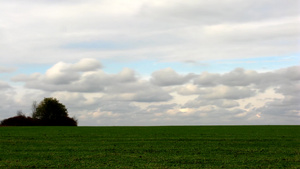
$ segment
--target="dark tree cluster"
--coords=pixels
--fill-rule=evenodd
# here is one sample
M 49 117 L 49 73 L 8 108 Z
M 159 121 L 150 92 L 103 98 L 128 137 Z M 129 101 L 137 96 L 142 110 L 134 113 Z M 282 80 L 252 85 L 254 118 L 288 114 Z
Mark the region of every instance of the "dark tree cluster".
M 30 117 L 26 117 L 25 115 L 18 115 L 7 119 L 4 119 L 2 122 L 1 120 L 1 125 L 4 126 L 33 126 L 37 125 L 37 120 L 34 119 Z
M 26 116 L 23 114 L 19 112 L 16 116 L 6 119 L 2 120 L 0 124 L 2 126 L 77 126 L 77 120 L 74 116 L 73 118 L 68 117 L 68 113 L 66 107 L 57 100 L 58 99 L 52 98 L 43 98 L 45 99 L 38 104 L 38 106 L 35 101 L 32 106 L 33 110 L 32 117 L 28 116 Z

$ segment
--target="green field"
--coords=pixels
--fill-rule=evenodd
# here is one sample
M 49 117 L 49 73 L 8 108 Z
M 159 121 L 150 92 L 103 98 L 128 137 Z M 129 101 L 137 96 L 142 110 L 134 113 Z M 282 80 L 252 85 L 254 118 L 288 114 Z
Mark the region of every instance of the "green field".
M 0 168 L 223 168 L 300 168 L 300 126 L 174 126 L 170 127 L 0 127 Z

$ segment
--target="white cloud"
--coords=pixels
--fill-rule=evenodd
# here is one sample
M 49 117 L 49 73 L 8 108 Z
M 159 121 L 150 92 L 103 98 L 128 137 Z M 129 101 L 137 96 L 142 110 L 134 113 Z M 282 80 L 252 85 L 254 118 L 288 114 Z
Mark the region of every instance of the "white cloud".
M 68 71 L 68 66 L 62 62 L 58 62 L 60 63 L 55 64 L 52 68 L 48 69 L 44 77 L 46 83 L 55 84 L 68 84 L 74 81 L 78 80 L 79 76 L 80 75 L 76 72 Z
M 14 92 L 8 91 L 4 91 L 0 90 L 1 92 L 0 103 L 1 101 L 0 110 L 0 120 L 1 120 L 15 114 L 17 110 L 19 110 L 21 106 L 13 99 L 13 97 L 15 94 Z
M 240 105 L 237 101 L 233 100 L 220 99 L 214 100 L 204 100 L 200 98 L 196 98 L 198 99 L 188 101 L 184 106 L 184 107 L 193 108 L 197 108 L 209 105 L 215 106 L 223 108 L 231 108 L 236 107 Z
M 86 58 L 82 59 L 77 63 L 74 64 L 70 67 L 71 71 L 78 71 L 80 72 L 85 71 L 93 71 L 101 68 L 102 67 L 100 63 L 99 64 L 98 60 L 90 58 Z
M 178 93 L 184 95 L 199 95 L 199 99 L 223 99 L 221 98 L 230 99 L 240 99 L 250 97 L 256 94 L 256 90 L 248 87 L 242 87 L 230 86 L 220 85 L 213 87 L 201 87 L 197 88 L 196 86 L 190 85 L 186 85 L 188 86 L 183 86 L 183 87 L 179 89 Z
M 131 83 L 127 84 L 113 84 L 110 86 L 108 86 L 106 91 L 104 92 L 108 94 L 103 98 L 110 100 L 120 100 L 126 101 L 147 102 L 156 102 L 167 101 L 173 98 L 172 97 L 172 96 L 163 89 L 156 86 L 154 86 L 148 82 L 144 81 L 140 81 L 140 82 Z
M 250 88 L 244 87 L 236 87 L 220 86 L 216 86 L 218 87 L 210 88 L 209 88 L 203 91 L 202 95 L 198 96 L 201 98 L 208 99 L 223 99 L 221 98 L 228 99 L 234 99 L 232 100 L 246 98 L 252 96 L 256 94 L 256 91 Z

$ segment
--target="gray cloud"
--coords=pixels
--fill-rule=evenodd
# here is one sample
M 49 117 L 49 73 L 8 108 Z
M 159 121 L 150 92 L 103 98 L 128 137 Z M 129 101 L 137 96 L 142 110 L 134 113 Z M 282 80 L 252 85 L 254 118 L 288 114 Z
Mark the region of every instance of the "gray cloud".
M 248 87 L 227 86 L 224 85 L 217 85 L 219 86 L 211 87 L 206 87 L 188 86 L 184 86 L 178 89 L 178 93 L 182 95 L 199 95 L 199 98 L 204 99 L 228 99 L 232 100 L 231 99 L 235 100 L 236 99 L 240 99 L 250 97 L 256 95 L 257 93 L 255 89 Z
M 228 86 L 246 86 L 255 85 L 257 88 L 264 89 L 271 86 L 275 86 L 282 85 L 288 83 L 292 81 L 299 81 L 300 79 L 300 67 L 298 66 L 294 66 L 292 67 L 286 68 L 274 71 L 274 72 L 259 73 L 255 71 L 246 70 L 242 68 L 237 68 L 234 70 L 228 73 L 222 74 L 202 73 L 194 80 L 194 84 L 201 86 L 213 86 L 222 84 Z
M 173 98 L 172 97 L 172 96 L 161 88 L 145 83 L 136 83 L 138 84 L 126 85 L 110 86 L 104 93 L 108 94 L 103 97 L 103 98 L 107 100 L 115 100 L 126 101 L 147 102 L 158 102 L 167 101 Z M 131 87 L 136 87 L 135 90 L 130 91 L 130 90 L 131 89 L 135 89 Z M 129 89 L 129 90 L 125 90 L 128 89 Z
M 174 108 L 178 105 L 174 103 L 172 104 L 165 104 L 155 105 L 151 105 L 147 107 L 148 112 L 154 113 L 158 113 L 165 112 L 168 110 L 169 110 Z
M 199 75 L 195 80 L 194 78 L 194 84 L 196 84 L 200 86 L 214 86 L 218 84 L 219 82 L 219 78 L 220 80 L 221 76 L 220 74 L 216 74 L 205 72 L 203 72 L 203 73 Z
M 267 0 L 261 1 L 257 0 L 253 1 L 243 1 L 235 0 L 230 2 L 226 1 L 222 2 L 216 1 L 191 1 L 183 3 L 180 1 L 172 1 L 172 3 L 169 1 L 165 1 L 161 3 L 145 3 L 142 9 L 141 13 L 150 17 L 163 17 L 159 19 L 165 20 L 169 20 L 173 21 L 177 19 L 180 19 L 187 22 L 189 21 L 191 22 L 200 21 L 197 23 L 206 23 L 213 24 L 223 22 L 247 22 L 257 20 L 263 20 L 275 18 L 279 17 L 283 17 L 296 16 L 298 13 L 298 2 L 292 0 L 286 1 L 275 1 Z
M 285 121 L 290 121 L 295 123 L 299 122 L 300 118 L 300 104 L 299 106 L 300 100 L 300 80 L 299 76 L 300 71 L 299 67 L 289 67 L 291 68 L 283 69 L 273 72 L 275 73 L 280 77 L 282 77 L 282 79 L 277 79 L 277 87 L 275 88 L 275 92 L 283 95 L 285 97 L 282 99 L 277 99 L 269 102 L 265 105 L 262 107 L 258 109 L 265 118 L 277 119 L 278 118 L 284 118 Z
M 300 116 L 300 111 L 299 113 L 300 108 L 299 103 L 300 102 L 299 93 L 296 94 L 299 96 L 286 96 L 282 99 L 277 99 L 273 101 L 268 102 L 267 104 L 262 107 L 257 109 L 258 112 L 261 112 L 261 116 L 265 119 L 267 123 L 276 124 L 299 124 Z
M 195 75 L 191 73 L 187 75 L 180 75 L 172 69 L 170 68 L 166 68 L 152 73 L 152 75 L 151 82 L 156 85 L 163 86 L 181 85 L 186 83 L 194 77 Z
M 243 107 L 244 111 L 236 114 L 235 118 L 241 120 L 246 120 L 245 123 L 251 122 L 255 121 L 260 124 L 298 124 L 300 119 L 299 114 L 300 106 L 299 108 L 300 96 L 300 80 L 299 76 L 300 70 L 300 66 L 295 66 L 268 72 L 258 73 L 260 72 L 246 70 L 239 68 L 227 73 L 221 74 L 203 73 L 196 77 L 194 81 L 195 85 L 186 85 L 181 87 L 177 90 L 180 95 L 198 95 L 196 99 L 188 101 L 184 104 L 184 107 L 197 109 L 206 106 L 215 106 L 224 109 L 228 112 L 232 112 L 229 109 L 240 106 L 237 100 L 251 99 L 251 97 L 256 97 L 269 89 L 273 89 L 275 93 L 283 95 L 283 98 L 267 98 L 271 100 L 267 102 L 261 107 L 256 107 L 254 103 L 248 103 Z M 215 112 L 214 109 L 208 109 L 208 112 Z
M 299 119 L 299 94 L 300 90 L 299 83 L 299 66 L 290 67 L 268 72 L 259 72 L 238 68 L 226 73 L 203 73 L 186 78 L 189 75 L 182 75 L 171 69 L 157 71 L 151 78 L 146 80 L 139 76 L 134 70 L 126 68 L 115 74 L 109 74 L 100 69 L 101 67 L 97 66 L 94 68 L 74 69 L 79 62 L 71 64 L 70 63 L 60 62 L 61 66 L 55 65 L 48 70 L 53 70 L 52 75 L 55 80 L 57 76 L 61 76 L 61 72 L 68 72 L 70 69 L 77 73 L 77 77 L 71 80 L 65 79 L 68 83 L 59 83 L 47 79 L 48 74 L 35 73 L 27 75 L 21 75 L 11 78 L 19 83 L 23 82 L 27 92 L 20 98 L 14 97 L 12 93 L 7 90 L 7 84 L 3 83 L 3 89 L 6 94 L 5 98 L 13 98 L 10 100 L 2 100 L 4 104 L 10 102 L 10 106 L 14 107 L 21 100 L 27 100 L 14 110 L 9 110 L 10 114 L 14 114 L 19 109 L 25 109 L 27 113 L 31 104 L 28 100 L 40 100 L 46 96 L 52 96 L 57 98 L 67 105 L 70 115 L 76 115 L 80 120 L 82 125 L 153 125 L 198 124 L 298 124 L 296 119 Z M 8 112 L 9 108 L 1 106 L 0 110 Z M 97 61 L 95 61 L 94 65 L 102 65 Z M 7 117 L 9 114 L 4 114 L 0 117 Z M 285 120 L 280 121 L 283 116 Z M 156 83 L 153 83 L 155 78 Z
M 8 73 L 16 71 L 15 70 L 15 68 L 4 67 L 0 67 L 0 73 Z
M 160 61 L 179 61 L 194 60 L 198 61 L 210 59 L 239 58 L 245 58 L 261 56 L 284 55 L 298 52 L 299 48 L 297 42 L 299 38 L 298 9 L 298 2 L 293 0 L 283 1 L 242 1 L 236 0 L 228 2 L 210 1 L 191 1 L 187 2 L 165 0 L 160 2 L 148 1 L 138 1 L 122 2 L 118 0 L 110 1 L 89 1 L 55 2 L 44 1 L 20 3 L 15 1 L 1 2 L 0 9 L 0 15 L 5 17 L 2 21 L 4 26 L 0 27 L 0 34 L 1 38 L 0 45 L 1 54 L 0 58 L 3 63 L 53 63 L 58 60 L 73 61 L 87 56 L 100 59 L 109 58 L 117 58 L 121 55 L 128 59 L 156 59 Z
M 139 112 L 140 110 L 140 108 L 131 103 L 127 102 L 108 101 L 102 100 L 99 103 L 102 111 L 108 111 L 121 114 L 127 114 L 135 112 Z
M 248 86 L 254 83 L 258 83 L 261 78 L 258 74 L 257 72 L 253 71 L 247 71 L 241 68 L 238 68 L 228 73 L 225 73 L 222 77 L 220 81 L 220 83 L 225 84 L 223 85 L 236 86 Z
M 11 88 L 11 87 L 8 83 L 1 81 L 0 82 L 0 90 L 3 90 Z
M 15 114 L 18 109 L 19 111 L 20 106 L 16 106 L 20 104 L 16 103 L 12 97 L 14 94 L 15 93 L 5 92 L 4 92 L 0 90 L 1 92 L 0 103 L 1 101 L 0 108 L 0 120 L 1 120 L 8 117 L 12 114 Z

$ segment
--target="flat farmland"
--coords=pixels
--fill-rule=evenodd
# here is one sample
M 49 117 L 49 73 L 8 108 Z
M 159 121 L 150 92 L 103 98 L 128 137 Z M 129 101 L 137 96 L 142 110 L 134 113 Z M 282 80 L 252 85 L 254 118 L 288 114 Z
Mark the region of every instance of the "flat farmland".
M 300 126 L 165 126 L 161 127 L 0 127 L 0 168 L 223 168 L 300 168 Z

